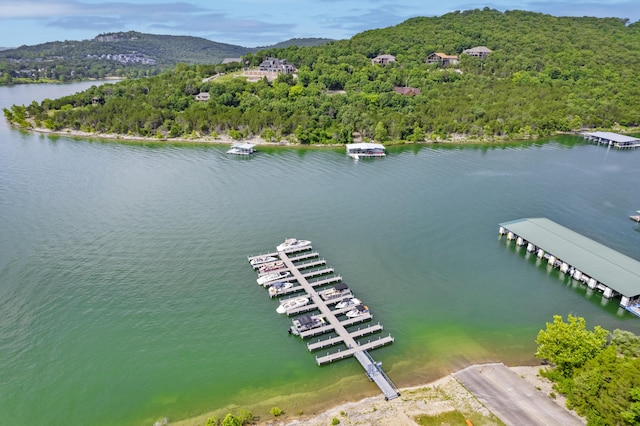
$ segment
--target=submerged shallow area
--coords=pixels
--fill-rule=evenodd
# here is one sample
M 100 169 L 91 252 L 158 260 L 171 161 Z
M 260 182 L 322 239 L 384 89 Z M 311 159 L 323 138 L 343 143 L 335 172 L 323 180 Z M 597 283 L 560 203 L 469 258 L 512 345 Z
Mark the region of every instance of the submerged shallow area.
M 588 297 L 584 289 L 498 239 L 498 223 L 524 217 L 545 217 L 640 260 L 640 227 L 627 216 L 639 207 L 640 189 L 631 179 L 640 172 L 640 151 L 615 151 L 568 136 L 532 143 L 458 146 L 450 145 L 390 147 L 384 159 L 352 161 L 341 149 L 260 149 L 254 157 L 226 156 L 224 146 L 141 145 L 109 143 L 20 132 L 0 124 L 0 361 L 2 365 L 0 411 L 15 424 L 148 424 L 164 416 L 176 421 L 220 408 L 252 408 L 252 404 L 296 401 L 283 410 L 307 412 L 338 401 L 378 394 L 353 358 L 319 368 L 301 340 L 286 333 L 291 321 L 275 313 L 276 304 L 257 283 L 246 256 L 267 252 L 289 237 L 308 239 L 395 338 L 395 344 L 371 352 L 399 387 L 425 383 L 476 362 L 501 361 L 509 365 L 534 363 L 535 335 L 554 314 L 585 316 L 587 324 L 640 332 L 640 321 L 617 306 L 615 299 L 605 303 L 598 294 Z M 80 90 L 79 86 L 49 86 L 0 88 L 2 106 Z

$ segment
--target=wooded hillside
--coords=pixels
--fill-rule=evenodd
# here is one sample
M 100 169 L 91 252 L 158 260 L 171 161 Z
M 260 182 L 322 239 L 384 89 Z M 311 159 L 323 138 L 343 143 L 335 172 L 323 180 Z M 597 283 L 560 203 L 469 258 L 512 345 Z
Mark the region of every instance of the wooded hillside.
M 478 138 L 525 138 L 588 128 L 636 128 L 640 121 L 640 80 L 636 77 L 640 64 L 640 25 L 613 18 L 568 18 L 521 11 L 502 12 L 486 9 L 450 13 L 440 17 L 411 19 L 394 27 L 363 32 L 348 40 L 336 41 L 317 47 L 271 49 L 244 56 L 255 67 L 267 56 L 283 58 L 298 68 L 297 75 L 283 74 L 273 81 L 246 82 L 244 78 L 205 81 L 215 71 L 212 67 L 179 65 L 174 70 L 155 77 L 92 88 L 85 93 L 5 112 L 9 119 L 24 125 L 28 116 L 53 129 L 69 128 L 90 131 L 164 137 L 182 137 L 224 133 L 237 137 L 259 135 L 268 140 L 288 139 L 303 143 L 349 143 L 356 135 L 376 141 L 421 141 L 427 138 L 447 138 L 454 134 Z M 458 56 L 460 63 L 447 66 L 425 63 L 426 57 L 435 52 Z M 462 50 L 484 45 L 492 51 L 485 59 L 463 54 Z M 396 61 L 385 65 L 374 65 L 371 60 L 381 54 L 395 55 Z M 419 89 L 419 95 L 398 94 L 393 88 L 405 86 Z M 207 102 L 196 102 L 195 94 L 208 91 L 210 98 Z
M 41 80 L 46 81 L 69 81 L 112 76 L 131 77 L 143 77 L 157 74 L 161 71 L 175 67 L 178 63 L 197 64 L 211 64 L 220 63 L 227 57 L 239 57 L 249 52 L 256 52 L 266 47 L 252 48 L 215 42 L 200 37 L 147 34 L 133 31 L 101 34 L 90 40 L 74 41 L 58 41 L 0 51 L 0 84 L 37 82 Z M 277 44 L 272 47 L 309 46 L 327 43 L 328 39 L 309 38 L 311 39 L 291 39 Z

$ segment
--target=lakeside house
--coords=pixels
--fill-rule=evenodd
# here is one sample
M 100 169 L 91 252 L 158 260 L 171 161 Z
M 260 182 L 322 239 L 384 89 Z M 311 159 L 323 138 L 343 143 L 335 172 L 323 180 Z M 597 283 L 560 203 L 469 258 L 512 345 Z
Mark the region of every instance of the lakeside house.
M 398 86 L 394 87 L 394 92 L 402 95 L 409 96 L 421 95 L 421 91 L 419 88 L 409 87 L 401 87 Z
M 296 66 L 290 64 L 284 59 L 280 59 L 272 57 L 268 57 L 263 61 L 262 61 L 258 68 L 259 71 L 264 72 L 276 73 L 291 74 L 297 72 Z
M 379 55 L 372 59 L 371 62 L 372 65 L 386 65 L 393 62 L 396 62 L 396 57 L 392 55 L 388 54 L 382 54 L 384 55 Z
M 458 57 L 454 55 L 447 55 L 441 52 L 435 52 L 431 54 L 426 58 L 426 64 L 438 64 L 445 67 L 450 65 L 454 65 L 459 63 Z
M 207 92 L 201 92 L 194 96 L 196 101 L 204 102 L 209 101 L 210 97 L 210 94 Z
M 481 58 L 486 58 L 493 51 L 491 50 L 485 46 L 478 46 L 472 48 L 463 50 L 462 53 L 468 55 Z

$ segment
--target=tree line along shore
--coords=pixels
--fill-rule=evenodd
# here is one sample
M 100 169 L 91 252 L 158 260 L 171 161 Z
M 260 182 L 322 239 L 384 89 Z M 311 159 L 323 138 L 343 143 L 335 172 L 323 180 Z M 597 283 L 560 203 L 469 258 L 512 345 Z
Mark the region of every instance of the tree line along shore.
M 454 140 L 514 140 L 535 138 L 588 129 L 613 129 L 621 133 L 635 132 L 640 124 L 640 84 L 634 71 L 640 66 L 640 25 L 615 18 L 568 18 L 521 11 L 500 12 L 486 8 L 427 18 L 414 18 L 394 27 L 363 32 L 347 40 L 334 41 L 320 46 L 270 49 L 244 55 L 243 62 L 221 72 L 220 65 L 188 65 L 183 63 L 159 75 L 97 86 L 70 96 L 4 109 L 5 117 L 15 125 L 27 128 L 37 127 L 55 131 L 78 131 L 83 133 L 172 140 L 211 139 L 224 135 L 234 140 L 257 137 L 265 141 L 304 144 L 340 144 L 369 140 L 384 143 L 397 143 Z M 249 71 L 263 69 L 264 60 L 286 60 L 287 72 L 273 72 L 256 79 Z M 478 47 L 487 47 L 483 54 L 468 54 Z

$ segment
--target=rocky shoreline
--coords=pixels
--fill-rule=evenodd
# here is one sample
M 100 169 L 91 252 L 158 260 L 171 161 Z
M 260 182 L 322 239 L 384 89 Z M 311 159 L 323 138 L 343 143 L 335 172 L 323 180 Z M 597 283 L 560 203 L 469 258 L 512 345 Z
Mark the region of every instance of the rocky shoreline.
M 285 146 L 326 147 L 336 147 L 343 146 L 343 144 L 317 144 L 305 145 L 285 139 L 277 142 L 266 141 L 259 136 L 251 136 L 240 140 L 236 140 L 225 134 L 217 135 L 216 137 L 206 136 L 201 136 L 185 138 L 163 138 L 116 134 L 86 132 L 77 130 L 65 129 L 56 131 L 44 128 L 36 127 L 22 128 L 24 130 L 51 135 L 104 140 L 137 143 L 180 144 L 213 144 L 230 145 L 234 143 L 252 143 L 259 145 L 278 147 Z M 517 142 L 517 140 L 502 138 L 477 139 L 468 137 L 464 135 L 451 135 L 449 139 L 426 140 L 422 142 L 401 141 L 392 143 L 384 144 L 388 146 L 398 145 L 419 144 L 449 143 L 460 144 L 481 144 L 494 143 Z M 530 138 L 521 141 L 531 140 L 535 140 L 535 138 Z

